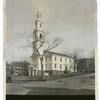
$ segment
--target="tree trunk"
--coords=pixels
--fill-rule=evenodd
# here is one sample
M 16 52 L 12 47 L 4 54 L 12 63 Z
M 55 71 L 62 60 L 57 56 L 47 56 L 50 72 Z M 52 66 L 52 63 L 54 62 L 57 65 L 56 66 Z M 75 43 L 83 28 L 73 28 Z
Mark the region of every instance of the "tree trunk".
M 77 72 L 77 62 L 76 60 L 75 68 L 75 72 Z
M 74 62 L 74 71 L 75 73 L 76 62 Z
M 44 60 L 40 59 L 41 65 L 41 78 L 43 79 L 44 74 L 43 71 L 43 61 Z
M 77 72 L 77 60 L 75 60 L 74 65 L 74 72 Z

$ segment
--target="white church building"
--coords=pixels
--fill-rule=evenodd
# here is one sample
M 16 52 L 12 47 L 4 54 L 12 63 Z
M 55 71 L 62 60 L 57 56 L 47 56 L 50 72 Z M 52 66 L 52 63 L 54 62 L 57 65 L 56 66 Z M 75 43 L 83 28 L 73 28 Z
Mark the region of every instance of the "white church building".
M 63 74 L 66 72 L 76 72 L 76 70 L 74 70 L 74 58 L 66 55 L 64 54 L 58 53 L 47 51 L 46 50 L 45 55 L 43 58 L 43 62 L 42 65 L 43 63 L 43 68 L 44 74 L 47 73 L 48 75 Z M 33 57 L 33 63 L 31 67 L 33 68 L 32 73 L 30 75 L 34 76 L 34 75 L 38 76 L 36 75 L 41 75 L 41 64 L 40 59 L 37 55 L 36 58 L 34 55 Z
M 78 70 L 74 69 L 74 58 L 64 54 L 54 52 L 48 51 L 46 51 L 43 57 L 42 66 L 43 64 L 43 70 L 44 74 L 52 75 L 57 74 L 63 74 L 65 72 L 73 72 Z M 42 27 L 42 25 L 43 21 L 42 23 L 41 13 L 38 11 L 37 11 L 35 23 L 35 28 L 33 32 L 33 50 L 34 52 L 31 57 L 32 59 L 32 64 L 33 65 L 29 66 L 29 74 L 30 76 L 34 76 L 41 75 L 41 64 L 40 59 L 38 54 L 37 56 L 37 52 L 34 48 L 38 49 L 38 51 L 40 47 L 44 45 L 43 44 L 45 39 L 44 33 Z

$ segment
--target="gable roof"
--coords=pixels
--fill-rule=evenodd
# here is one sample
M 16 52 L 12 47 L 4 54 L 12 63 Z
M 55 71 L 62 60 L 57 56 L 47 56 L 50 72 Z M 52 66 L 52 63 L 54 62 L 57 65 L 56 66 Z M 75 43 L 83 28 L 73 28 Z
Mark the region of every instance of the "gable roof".
M 74 57 L 64 54 L 55 52 L 49 51 L 45 51 L 45 53 L 49 53 L 53 55 L 53 54 L 66 57 L 73 58 L 74 58 Z

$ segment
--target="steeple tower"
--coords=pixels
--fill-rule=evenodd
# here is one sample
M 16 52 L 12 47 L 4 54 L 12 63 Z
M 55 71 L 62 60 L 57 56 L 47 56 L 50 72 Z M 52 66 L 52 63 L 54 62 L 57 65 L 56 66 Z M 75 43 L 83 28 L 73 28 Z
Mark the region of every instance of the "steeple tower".
M 35 0 L 38 1 L 38 6 L 35 18 L 35 28 L 33 32 L 33 43 L 32 41 L 33 49 L 33 53 L 31 57 L 32 57 L 32 64 L 34 71 L 33 70 L 34 75 L 38 75 L 40 72 L 40 76 L 41 75 L 43 71 L 43 67 L 41 63 L 42 63 L 40 58 L 42 57 L 43 53 L 43 46 L 45 38 L 45 36 L 43 30 L 42 23 L 43 25 L 42 16 L 42 15 L 40 11 L 39 4 L 39 0 Z
M 44 39 L 43 29 L 42 24 L 43 24 L 41 12 L 39 11 L 37 11 L 36 15 L 35 26 L 35 30 L 33 32 L 33 48 L 39 49 L 37 48 L 39 48 L 43 45 Z

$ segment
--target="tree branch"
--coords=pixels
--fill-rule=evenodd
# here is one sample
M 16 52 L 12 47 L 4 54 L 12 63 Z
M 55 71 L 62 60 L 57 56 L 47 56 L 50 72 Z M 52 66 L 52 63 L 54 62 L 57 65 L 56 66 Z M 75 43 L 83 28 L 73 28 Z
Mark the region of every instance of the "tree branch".
M 51 43 L 51 47 L 49 42 L 48 41 L 48 46 L 46 50 L 44 51 L 47 51 L 57 47 L 58 46 L 62 43 L 62 40 L 58 38 L 54 39 L 55 40 Z

